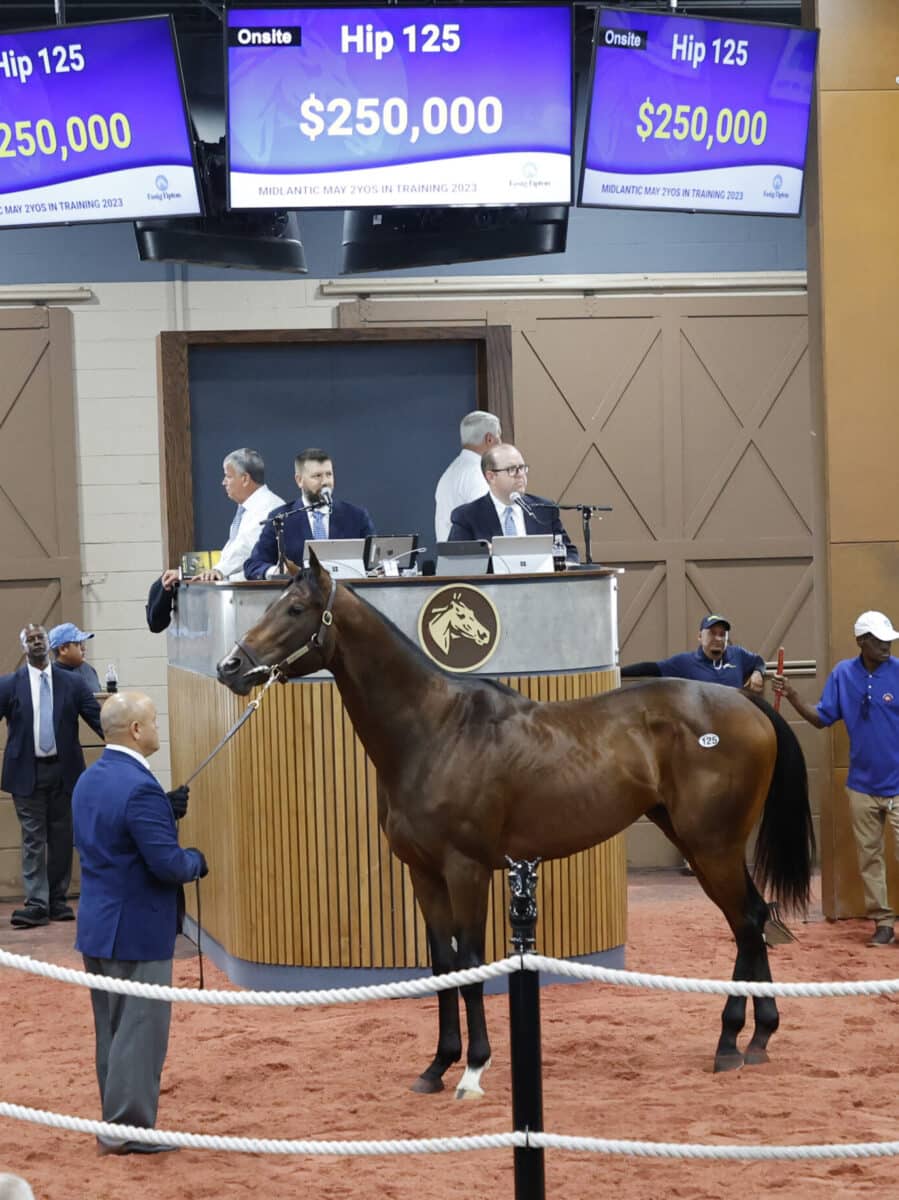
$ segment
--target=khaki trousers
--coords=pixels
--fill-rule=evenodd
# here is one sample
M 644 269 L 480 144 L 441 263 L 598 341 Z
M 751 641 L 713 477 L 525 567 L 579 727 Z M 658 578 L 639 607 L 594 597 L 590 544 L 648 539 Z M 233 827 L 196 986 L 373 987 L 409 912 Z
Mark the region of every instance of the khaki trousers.
M 885 827 L 891 828 L 895 851 L 899 856 L 899 797 L 880 797 L 857 792 L 847 788 L 851 821 L 856 847 L 859 868 L 863 883 L 867 915 L 879 925 L 893 925 L 897 915 L 889 905 L 884 850 Z

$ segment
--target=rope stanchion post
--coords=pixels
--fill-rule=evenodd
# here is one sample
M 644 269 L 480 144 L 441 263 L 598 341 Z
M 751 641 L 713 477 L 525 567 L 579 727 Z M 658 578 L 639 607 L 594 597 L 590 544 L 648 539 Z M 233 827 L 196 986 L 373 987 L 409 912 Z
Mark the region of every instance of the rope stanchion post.
M 514 1130 L 528 1133 L 543 1131 L 542 1062 L 540 1011 L 540 978 L 538 970 L 520 970 L 509 976 L 510 1044 Z M 535 951 L 537 906 L 536 901 L 537 861 L 508 861 L 509 866 L 511 942 L 516 953 L 523 955 Z M 515 1200 L 545 1200 L 544 1149 L 528 1145 L 513 1149 L 514 1162 Z

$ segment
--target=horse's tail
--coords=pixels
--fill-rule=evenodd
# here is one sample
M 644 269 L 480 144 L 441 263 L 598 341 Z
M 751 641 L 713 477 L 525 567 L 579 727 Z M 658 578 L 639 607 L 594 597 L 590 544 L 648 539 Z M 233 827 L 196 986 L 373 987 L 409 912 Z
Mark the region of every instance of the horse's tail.
M 809 904 L 811 872 L 816 846 L 809 800 L 806 764 L 798 739 L 786 720 L 761 698 L 747 693 L 748 697 L 771 721 L 776 735 L 777 751 L 774 770 L 756 842 L 754 873 L 756 883 L 786 910 L 805 911 Z

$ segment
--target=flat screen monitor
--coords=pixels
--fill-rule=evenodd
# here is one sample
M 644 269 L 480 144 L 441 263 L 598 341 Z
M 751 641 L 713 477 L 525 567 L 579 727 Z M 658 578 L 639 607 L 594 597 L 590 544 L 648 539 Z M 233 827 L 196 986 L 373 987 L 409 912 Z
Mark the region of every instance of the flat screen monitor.
M 377 534 L 369 537 L 366 547 L 365 558 L 367 569 L 371 571 L 382 568 L 385 574 L 397 574 L 401 571 L 413 571 L 417 565 L 418 545 L 418 534 L 396 535 L 387 535 Z
M 579 199 L 586 206 L 656 209 L 795 216 L 800 213 L 818 31 L 778 25 L 600 8 L 596 17 L 590 97 Z
M 110 221 L 202 213 L 195 171 L 194 155 L 171 16 L 56 27 L 0 35 L 0 227 Z
M 234 208 L 334 208 L 568 204 L 572 194 L 572 14 L 568 5 L 359 8 L 233 8 L 227 11 L 227 85 L 230 206 Z

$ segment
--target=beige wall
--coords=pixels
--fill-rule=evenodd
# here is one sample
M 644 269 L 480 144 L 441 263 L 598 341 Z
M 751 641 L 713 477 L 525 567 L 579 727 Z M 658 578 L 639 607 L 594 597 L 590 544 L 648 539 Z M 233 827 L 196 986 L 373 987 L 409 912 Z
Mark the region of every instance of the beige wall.
M 825 413 L 826 459 L 827 557 L 830 601 L 824 654 L 830 664 L 855 652 L 851 623 L 860 611 L 876 607 L 899 619 L 899 386 L 899 338 L 896 331 L 899 282 L 899 237 L 896 226 L 899 183 L 899 5 L 895 0 L 818 0 L 808 13 L 821 29 L 818 78 L 817 171 L 809 197 L 809 288 L 814 342 L 819 351 L 816 384 Z M 849 754 L 844 733 L 830 735 L 833 769 L 832 790 L 821 822 L 824 911 L 831 916 L 861 916 L 864 909 L 843 793 Z

